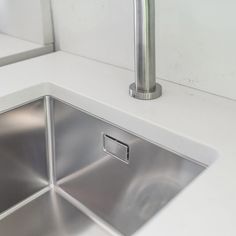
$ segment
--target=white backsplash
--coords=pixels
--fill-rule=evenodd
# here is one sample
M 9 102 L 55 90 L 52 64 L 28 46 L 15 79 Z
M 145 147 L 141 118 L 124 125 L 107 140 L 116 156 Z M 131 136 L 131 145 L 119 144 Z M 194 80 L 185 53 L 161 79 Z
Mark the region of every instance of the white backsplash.
M 22 39 L 36 43 L 41 44 L 49 44 L 53 42 L 53 38 L 51 17 L 50 0 L 0 0 L 0 32 Z
M 236 4 L 236 0 L 156 0 L 156 21 L 157 35 L 156 39 L 157 49 L 157 77 L 177 83 L 206 91 L 233 99 L 236 99 L 236 13 L 235 15 Z M 52 0 L 57 49 L 69 52 L 126 68 L 133 69 L 133 57 L 134 53 L 133 36 L 133 0 Z

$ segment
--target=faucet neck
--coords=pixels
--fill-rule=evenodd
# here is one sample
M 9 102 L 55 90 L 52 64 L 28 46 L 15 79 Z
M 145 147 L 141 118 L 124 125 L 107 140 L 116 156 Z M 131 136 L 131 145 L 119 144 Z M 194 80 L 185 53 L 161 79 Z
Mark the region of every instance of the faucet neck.
M 130 88 L 130 96 L 141 99 L 153 99 L 157 97 L 161 96 L 161 89 L 160 85 L 156 84 L 155 55 L 155 0 L 134 0 L 134 11 L 135 33 L 135 84 L 132 84 Z

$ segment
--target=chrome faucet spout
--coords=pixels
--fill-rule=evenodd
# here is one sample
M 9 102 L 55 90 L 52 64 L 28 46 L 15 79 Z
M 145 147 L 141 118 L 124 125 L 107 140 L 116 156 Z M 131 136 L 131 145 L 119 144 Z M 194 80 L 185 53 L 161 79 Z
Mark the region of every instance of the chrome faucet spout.
M 149 100 L 157 98 L 162 95 L 162 89 L 161 85 L 156 83 L 155 54 L 155 0 L 134 0 L 134 11 L 135 33 L 135 83 L 131 84 L 129 91 L 130 95 L 135 98 L 145 100 Z

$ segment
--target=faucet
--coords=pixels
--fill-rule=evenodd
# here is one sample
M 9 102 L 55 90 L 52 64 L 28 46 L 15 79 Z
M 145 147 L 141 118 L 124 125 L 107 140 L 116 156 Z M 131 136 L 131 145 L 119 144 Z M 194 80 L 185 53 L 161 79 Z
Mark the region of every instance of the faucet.
M 145 100 L 149 100 L 157 98 L 162 95 L 162 88 L 160 84 L 156 83 L 155 54 L 155 0 L 134 0 L 134 11 L 135 33 L 135 83 L 132 83 L 129 88 L 129 95 L 137 99 Z

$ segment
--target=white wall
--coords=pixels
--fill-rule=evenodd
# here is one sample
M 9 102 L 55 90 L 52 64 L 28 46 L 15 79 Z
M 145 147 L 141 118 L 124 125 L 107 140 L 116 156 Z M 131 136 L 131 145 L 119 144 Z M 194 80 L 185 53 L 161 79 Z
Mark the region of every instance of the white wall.
M 22 39 L 41 44 L 48 44 L 53 42 L 52 25 L 51 19 L 50 0 L 0 0 L 0 32 Z
M 189 86 L 234 99 L 236 99 L 236 13 L 235 15 L 236 4 L 236 0 L 156 0 L 157 20 L 157 76 L 177 83 Z M 59 49 L 95 59 L 123 67 L 133 69 L 133 0 L 52 0 L 56 39 L 56 44 Z

